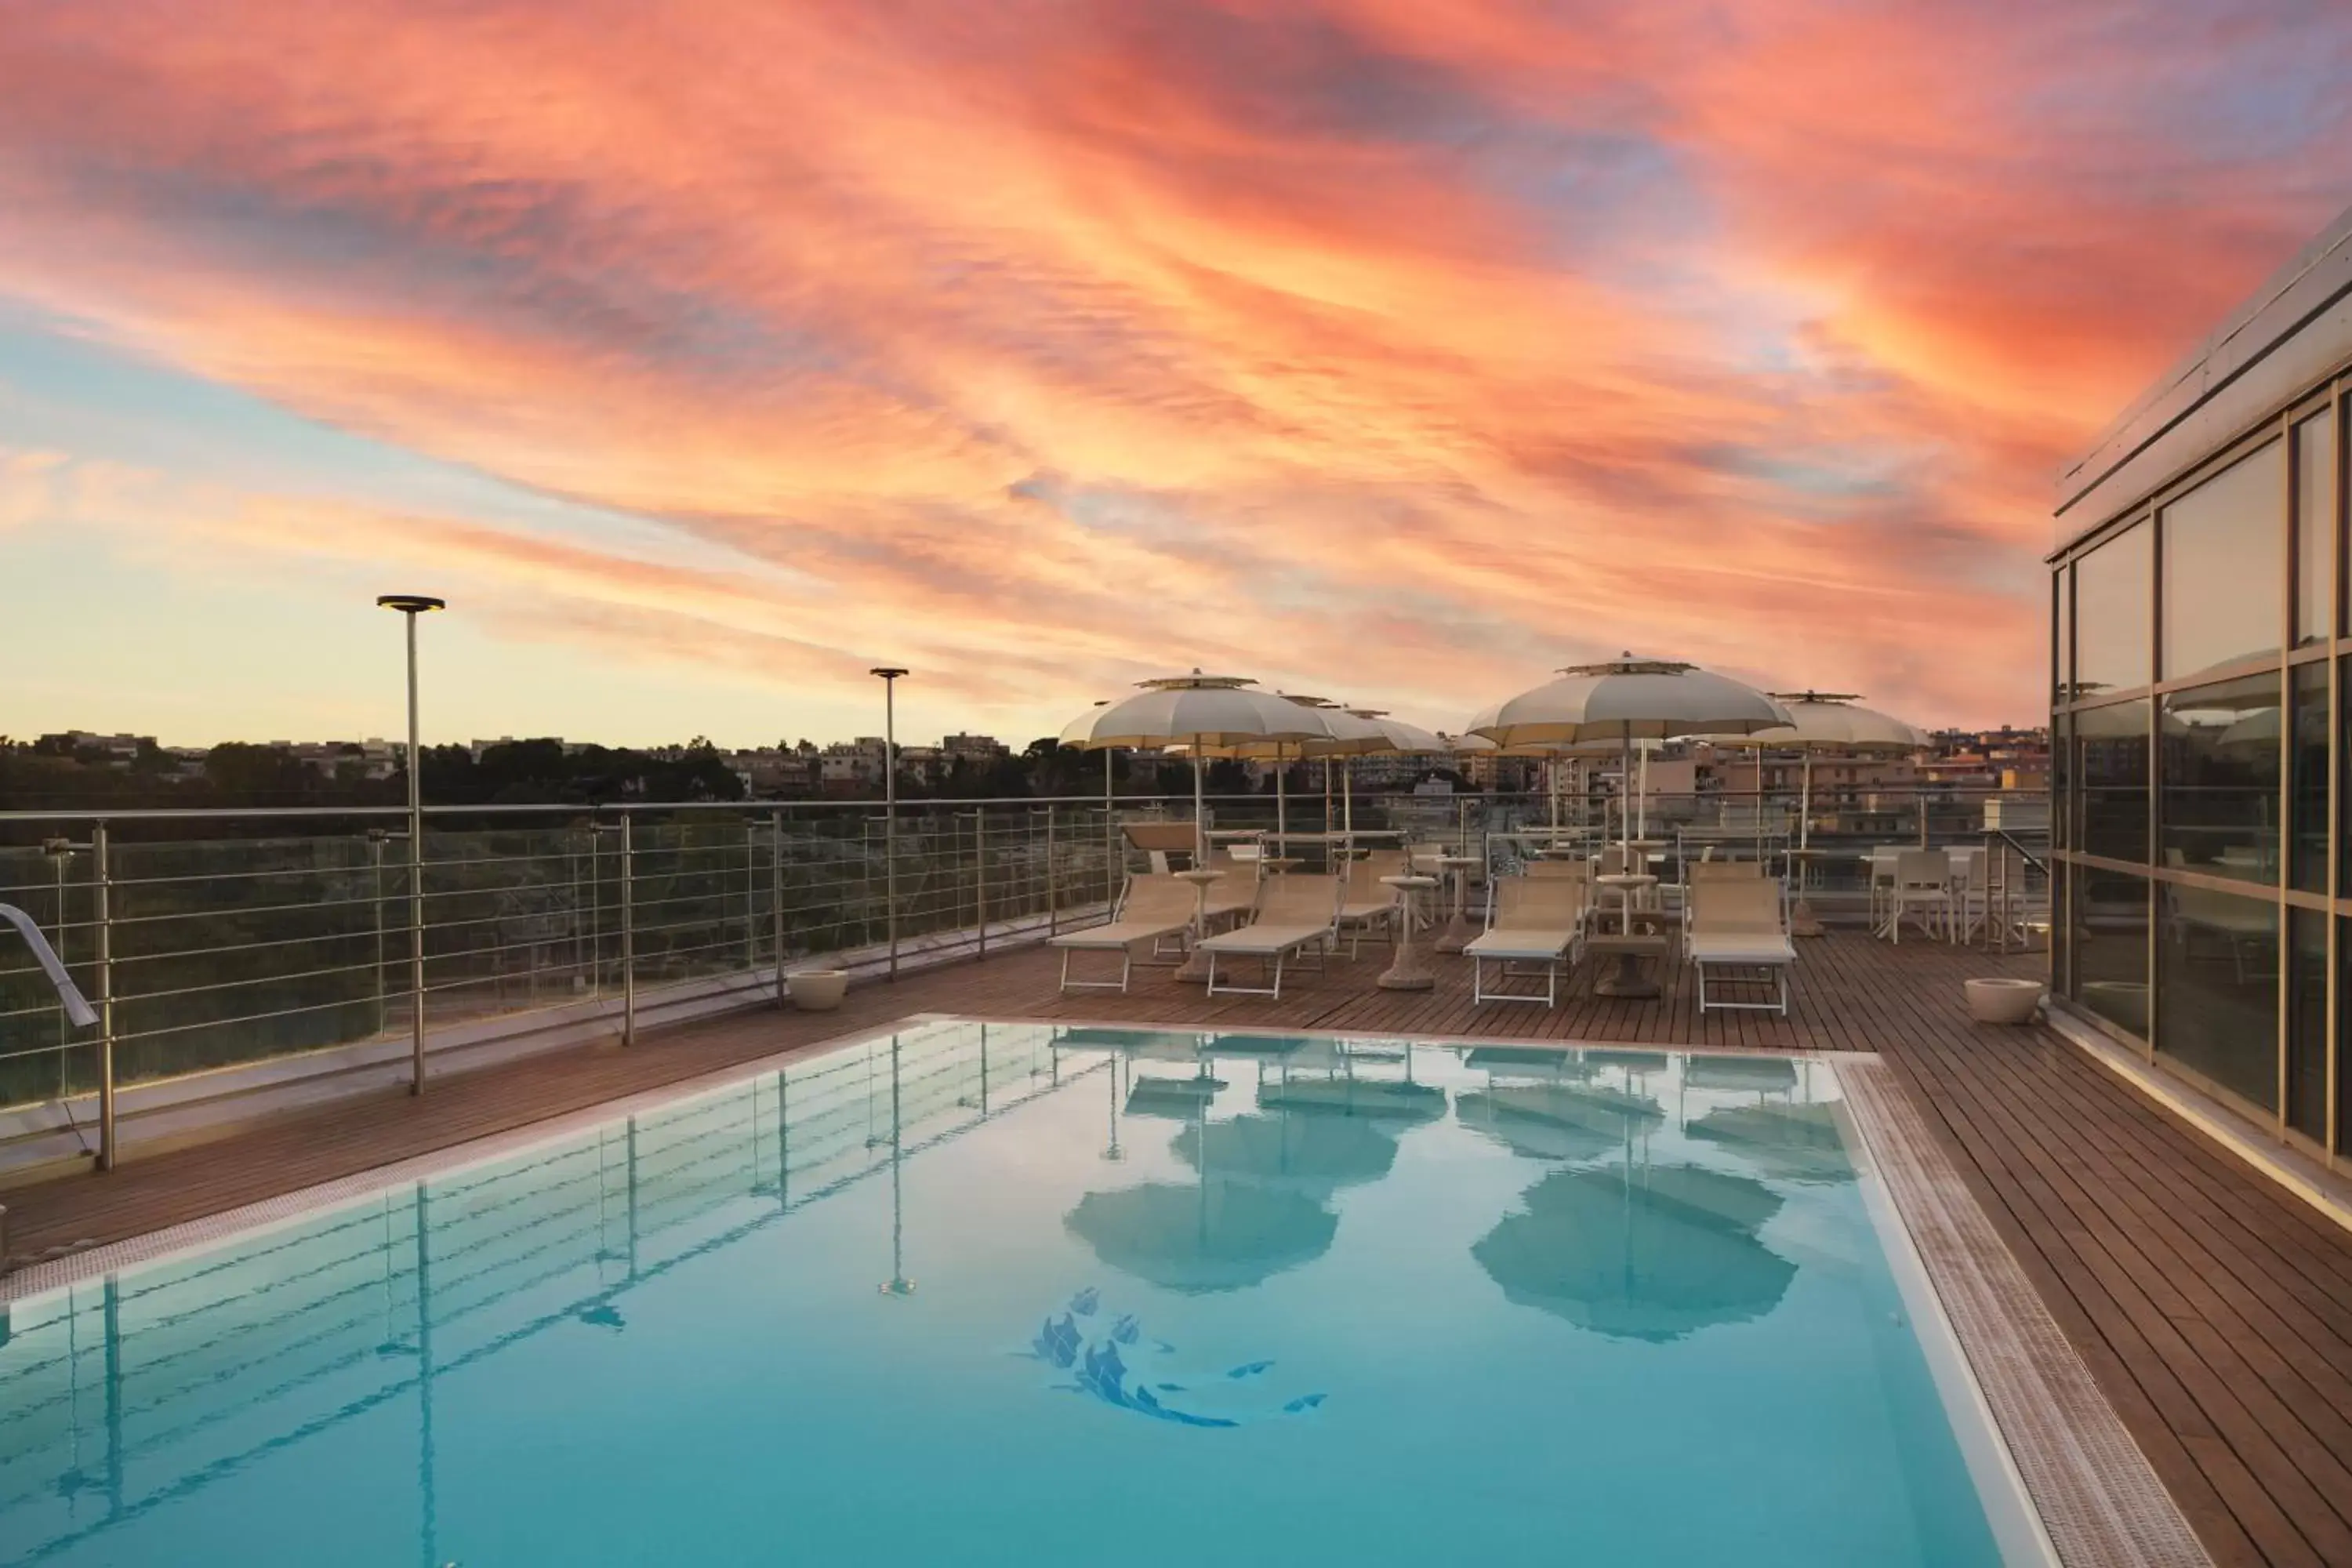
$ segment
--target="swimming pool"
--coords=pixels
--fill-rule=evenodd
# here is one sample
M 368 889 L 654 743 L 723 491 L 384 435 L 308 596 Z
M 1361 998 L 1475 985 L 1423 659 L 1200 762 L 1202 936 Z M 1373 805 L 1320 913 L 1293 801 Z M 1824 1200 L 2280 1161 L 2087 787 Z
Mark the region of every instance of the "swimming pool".
M 2017 1505 L 1987 1473 L 1975 1415 L 1944 1397 L 1889 1254 L 1844 1135 L 1833 1068 L 1772 1057 L 1506 1048 L 937 1021 L 9 1306 L 0 1353 L 0 1562 L 496 1566 L 756 1562 L 1256 1563 L 1514 1562 L 1984 1564 L 2002 1560 L 1994 1522 Z

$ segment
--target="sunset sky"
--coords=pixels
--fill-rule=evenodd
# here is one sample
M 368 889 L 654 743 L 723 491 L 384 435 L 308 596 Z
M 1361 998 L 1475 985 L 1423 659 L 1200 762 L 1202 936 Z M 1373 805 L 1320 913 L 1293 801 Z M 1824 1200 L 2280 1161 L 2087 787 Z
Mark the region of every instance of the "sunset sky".
M 425 626 L 427 738 L 554 733 L 607 741 L 826 739 L 879 728 L 873 662 L 903 663 L 902 736 L 971 726 L 1021 743 L 1141 676 L 1197 666 L 1370 704 L 1447 730 L 1561 664 L 1631 646 L 1776 685 L 1847 689 L 1924 724 L 2036 721 L 2053 469 L 2352 199 L 2352 7 L 2338 0 L 744 0 L 225 4 L 210 0 L 0 0 L 0 594 L 9 614 L 0 732 L 85 725 L 193 742 L 395 733 L 401 722 L 398 625 L 374 593 L 436 592 L 454 607 Z

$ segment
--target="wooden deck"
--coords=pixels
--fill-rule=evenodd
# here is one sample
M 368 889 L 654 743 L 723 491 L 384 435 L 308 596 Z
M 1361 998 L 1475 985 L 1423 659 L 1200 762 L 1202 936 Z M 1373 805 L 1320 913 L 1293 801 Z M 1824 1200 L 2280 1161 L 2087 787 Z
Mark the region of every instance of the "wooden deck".
M 1370 987 L 1384 953 L 1310 975 L 1280 1000 L 1207 998 L 1158 969 L 1140 973 L 1134 992 L 1056 995 L 1054 956 L 1031 947 L 860 987 L 835 1015 L 744 1013 L 644 1037 L 637 1047 L 568 1049 L 436 1082 L 421 1100 L 391 1092 L 281 1118 L 221 1142 L 129 1162 L 121 1171 L 7 1193 L 17 1253 L 117 1239 L 925 1011 L 983 1016 L 1771 1048 L 1878 1051 L 1895 1064 L 2057 1320 L 2220 1563 L 2352 1563 L 2352 1235 L 2272 1185 L 2046 1030 L 1973 1026 L 1958 1005 L 1959 980 L 1973 973 L 2035 972 L 2039 963 L 1922 943 L 1893 949 L 1846 931 L 1806 944 L 1791 1016 L 1723 1013 L 1698 1019 L 1686 978 L 1658 1003 L 1594 999 L 1583 983 L 1561 1008 L 1471 1005 L 1462 962 L 1443 959 L 1434 992 L 1391 994 Z

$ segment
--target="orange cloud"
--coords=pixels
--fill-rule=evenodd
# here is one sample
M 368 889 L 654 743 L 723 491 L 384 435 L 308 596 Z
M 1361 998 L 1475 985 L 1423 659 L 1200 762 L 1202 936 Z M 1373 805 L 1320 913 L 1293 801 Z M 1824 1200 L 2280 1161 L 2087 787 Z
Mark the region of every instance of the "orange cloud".
M 1182 3 L 483 7 L 244 4 L 192 30 L 95 0 L 12 10 L 0 77 L 0 295 L 425 459 L 642 519 L 730 571 L 383 503 L 297 531 L 260 502 L 229 524 L 247 544 L 446 564 L 501 584 L 534 633 L 728 662 L 755 637 L 780 680 L 847 681 L 877 651 L 920 659 L 960 689 L 1038 722 L 1147 669 L 1213 662 L 1447 724 L 1568 658 L 1633 644 L 1785 683 L 1850 687 L 1927 721 L 2031 717 L 2040 689 L 2038 554 L 2051 467 L 2343 200 L 2352 16 L 2289 0 L 2215 0 L 2155 19 L 2116 0 L 2061 7 L 1709 0 L 1672 7 Z M 1969 627 L 1961 656 L 1928 626 Z

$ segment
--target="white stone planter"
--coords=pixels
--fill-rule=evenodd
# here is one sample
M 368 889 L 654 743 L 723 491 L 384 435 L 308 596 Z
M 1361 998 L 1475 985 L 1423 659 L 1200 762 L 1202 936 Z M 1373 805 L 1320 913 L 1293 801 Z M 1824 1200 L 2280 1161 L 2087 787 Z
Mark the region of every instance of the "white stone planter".
M 798 1010 L 818 1012 L 834 1010 L 842 1004 L 848 980 L 848 972 L 842 970 L 814 970 L 793 973 L 788 976 L 788 995 Z
M 1990 977 L 1969 979 L 1963 983 L 1969 1015 L 1976 1022 L 2002 1025 L 2020 1025 L 2031 1021 L 2037 1012 L 2044 988 L 2042 981 L 2029 978 Z

